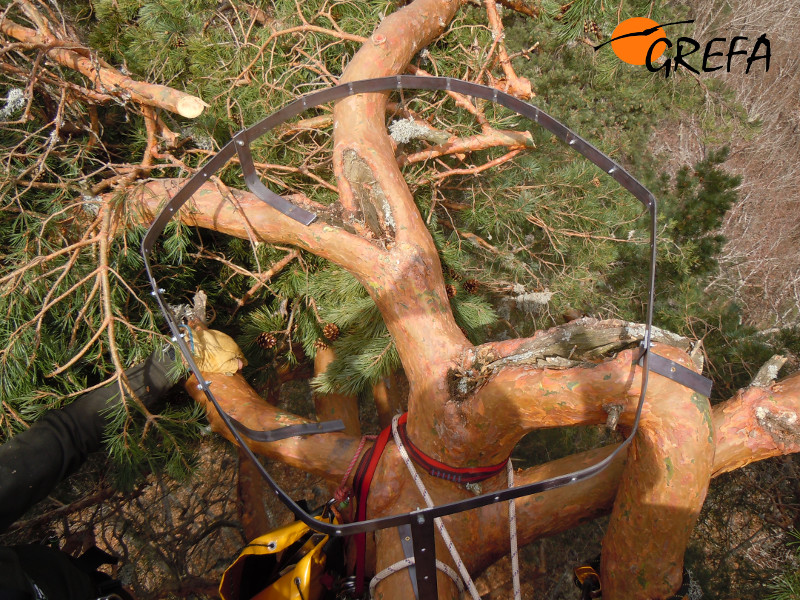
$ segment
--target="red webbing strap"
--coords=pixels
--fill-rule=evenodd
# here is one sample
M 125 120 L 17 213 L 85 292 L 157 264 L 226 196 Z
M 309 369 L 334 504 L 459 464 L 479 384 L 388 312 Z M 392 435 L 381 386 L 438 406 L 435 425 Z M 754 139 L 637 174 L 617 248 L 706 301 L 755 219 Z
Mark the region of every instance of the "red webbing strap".
M 408 413 L 404 413 L 398 420 L 398 433 L 412 460 L 422 469 L 432 476 L 461 484 L 481 482 L 497 474 L 505 468 L 508 461 L 507 459 L 496 465 L 481 467 L 452 467 L 429 457 L 416 448 L 409 438 L 406 429 L 406 424 Z
M 366 521 L 367 501 L 372 479 L 385 447 L 391 437 L 391 427 L 387 427 L 381 432 L 372 448 L 367 452 L 361 460 L 354 476 L 353 485 L 354 494 L 357 499 L 357 506 L 356 521 Z M 366 553 L 366 532 L 355 535 L 357 552 L 356 571 L 356 596 L 359 597 L 363 594 L 364 584 Z

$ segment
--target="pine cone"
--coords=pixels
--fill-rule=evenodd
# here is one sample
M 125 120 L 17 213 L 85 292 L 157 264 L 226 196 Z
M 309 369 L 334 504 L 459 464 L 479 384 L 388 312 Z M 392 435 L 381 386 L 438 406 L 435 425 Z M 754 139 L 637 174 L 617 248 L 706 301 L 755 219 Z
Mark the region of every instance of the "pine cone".
M 266 332 L 261 332 L 256 338 L 256 344 L 263 349 L 268 350 L 275 348 L 277 344 L 277 339 L 273 334 Z
M 464 288 L 468 293 L 472 294 L 476 294 L 479 290 L 480 284 L 477 280 L 473 279 L 468 279 L 464 284 Z
M 451 284 L 447 284 L 446 287 L 446 291 L 448 298 L 452 298 L 456 295 L 457 291 L 456 287 L 455 286 Z
M 600 29 L 596 21 L 591 20 L 584 22 L 584 33 L 593 35 L 596 37 L 600 38 Z
M 323 334 L 326 339 L 332 342 L 337 340 L 340 335 L 340 330 L 338 326 L 334 323 L 327 323 L 323 329 Z
M 448 270 L 448 274 L 449 276 L 452 280 L 457 282 L 462 280 L 463 279 L 461 275 L 455 270 L 453 268 L 449 268 Z
M 315 350 L 318 351 L 324 350 L 328 348 L 328 346 L 322 338 L 319 338 L 315 340 L 314 345 Z

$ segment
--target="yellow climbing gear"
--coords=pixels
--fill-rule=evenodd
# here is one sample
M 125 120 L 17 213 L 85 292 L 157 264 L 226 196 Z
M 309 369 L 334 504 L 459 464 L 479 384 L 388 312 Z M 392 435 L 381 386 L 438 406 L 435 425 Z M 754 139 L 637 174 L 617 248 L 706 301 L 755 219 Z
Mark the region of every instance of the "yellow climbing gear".
M 254 539 L 242 551 L 235 562 L 224 572 L 219 589 L 222 600 L 319 600 L 327 590 L 323 584 L 327 558 L 326 545 L 329 541 L 329 536 L 313 531 L 303 521 L 296 521 L 286 526 Z M 318 520 L 329 521 L 319 515 Z

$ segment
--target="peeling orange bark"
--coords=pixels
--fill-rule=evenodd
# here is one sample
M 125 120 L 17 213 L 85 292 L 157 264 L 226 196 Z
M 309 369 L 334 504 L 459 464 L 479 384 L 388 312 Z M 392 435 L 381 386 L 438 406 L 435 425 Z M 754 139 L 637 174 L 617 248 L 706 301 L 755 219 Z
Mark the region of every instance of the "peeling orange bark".
M 740 391 L 731 399 L 714 407 L 713 418 L 716 435 L 716 452 L 718 457 L 725 457 L 714 461 L 713 477 L 765 458 L 784 455 L 800 451 L 800 411 L 797 406 L 800 395 L 800 376 L 794 376 L 766 387 L 751 387 Z

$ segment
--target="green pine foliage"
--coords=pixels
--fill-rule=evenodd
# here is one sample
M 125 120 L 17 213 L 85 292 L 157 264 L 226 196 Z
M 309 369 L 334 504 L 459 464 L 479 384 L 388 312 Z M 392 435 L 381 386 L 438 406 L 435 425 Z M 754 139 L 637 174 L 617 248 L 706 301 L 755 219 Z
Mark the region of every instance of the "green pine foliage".
M 769 594 L 765 596 L 765 600 L 796 600 L 800 599 L 800 570 L 790 567 L 781 575 L 776 578 L 772 583 L 768 585 Z M 796 529 L 790 532 L 794 540 L 787 545 L 794 548 L 794 559 L 796 563 L 800 558 L 797 547 L 800 546 L 800 534 Z
M 572 307 L 596 317 L 641 320 L 647 267 L 647 220 L 640 204 L 608 177 L 542 129 L 497 106 L 481 104 L 493 127 L 530 131 L 536 147 L 500 167 L 474 175 L 433 179 L 432 172 L 466 166 L 456 156 L 409 166 L 403 171 L 439 250 L 446 281 L 456 289 L 451 305 L 457 322 L 472 342 L 529 334 L 561 322 L 563 312 Z M 34 95 L 30 121 L 0 128 L 4 164 L 10 176 L 1 179 L 0 245 L 0 400 L 0 435 L 8 435 L 113 374 L 108 330 L 95 337 L 107 317 L 96 279 L 97 243 L 86 244 L 75 254 L 57 252 L 81 241 L 98 216 L 93 186 L 141 160 L 146 143 L 143 118 L 133 106 L 121 102 L 97 106 L 101 144 L 86 134 L 90 110 L 79 102 L 64 103 L 61 120 L 76 124 L 76 134 L 57 129 L 58 98 L 51 93 Z M 510 52 L 532 51 L 513 60 L 518 74 L 531 78 L 537 95 L 532 101 L 623 164 L 655 190 L 661 205 L 657 325 L 704 338 L 719 390 L 742 384 L 770 347 L 753 336 L 733 304 L 703 291 L 724 241 L 715 233 L 726 210 L 735 200 L 736 179 L 724 172 L 725 150 L 718 150 L 672 176 L 663 174 L 651 150 L 653 126 L 684 111 L 698 111 L 706 97 L 691 78 L 664 78 L 610 59 L 610 48 L 596 52 L 583 41 L 589 20 L 607 37 L 617 21 L 619 6 L 592 0 L 543 3 L 545 17 L 536 21 L 505 13 L 506 39 Z M 209 0 L 83 0 L 63 9 L 99 57 L 139 79 L 183 89 L 204 99 L 211 106 L 192 122 L 161 112 L 167 126 L 180 136 L 173 154 L 189 169 L 202 164 L 237 132 L 302 94 L 330 86 L 360 45 L 320 32 L 275 33 L 308 24 L 367 37 L 394 2 L 254 1 L 270 23 L 256 24 L 244 11 Z M 278 368 L 311 360 L 320 341 L 333 346 L 337 359 L 326 374 L 312 382 L 318 391 L 360 394 L 400 364 L 393 342 L 373 301 L 351 274 L 304 252 L 240 305 L 263 272 L 286 255 L 285 250 L 171 222 L 154 251 L 156 275 L 172 304 L 187 303 L 198 288 L 205 291 L 216 314 L 212 325 L 236 337 L 251 364 L 244 373 L 258 390 L 276 381 Z M 145 227 L 127 213 L 123 195 L 117 205 L 120 222 L 108 256 L 115 343 L 128 366 L 164 342 L 163 323 L 152 302 L 138 249 Z M 254 159 L 261 165 L 262 180 L 276 193 L 300 193 L 328 206 L 337 196 L 319 181 L 335 184 L 330 163 L 332 126 L 287 135 L 275 130 L 253 145 Z M 128 482 L 146 460 L 176 471 L 192 462 L 182 449 L 197 435 L 199 414 L 191 408 L 164 411 L 146 433 L 132 403 L 114 416 L 123 433 L 109 437 L 109 449 Z M 466 5 L 446 33 L 413 59 L 414 64 L 441 75 L 470 78 L 482 69 L 493 41 L 481 7 Z M 459 136 L 481 133 L 474 118 L 440 93 L 405 93 L 392 98 L 442 130 Z M 148 174 L 152 177 L 184 177 L 189 174 L 179 162 L 163 162 Z M 709 147 L 721 146 L 715 135 L 737 111 L 725 108 L 709 127 Z M 233 162 L 218 174 L 226 185 L 242 188 L 240 168 Z M 499 147 L 469 155 L 468 165 L 479 165 L 507 152 Z M 650 2 L 624 2 L 620 18 L 649 12 Z M 87 353 L 64 373 L 52 374 L 86 345 Z M 407 155 L 429 144 L 412 139 L 398 148 Z M 331 322 L 341 330 L 337 340 L 324 340 L 324 327 Z M 0 83 L 0 96 L 25 85 L 25 81 Z M 275 347 L 263 348 L 256 341 L 264 332 L 275 337 Z M 78 74 L 55 67 L 63 79 L 86 84 Z M 666 7 L 653 7 L 653 19 L 669 19 Z M 320 107 L 302 116 L 329 116 L 331 107 Z M 460 204 L 461 209 L 443 208 L 442 200 Z M 477 280 L 478 290 L 467 290 L 466 280 Z M 387 125 L 402 116 L 388 115 Z
M 737 199 L 736 189 L 741 182 L 741 178 L 727 174 L 721 166 L 728 157 L 728 148 L 709 152 L 708 156 L 696 164 L 693 171 L 687 166 L 682 167 L 676 177 L 675 185 L 668 203 L 662 211 L 668 227 L 668 236 L 686 253 L 691 255 L 689 269 L 692 275 L 701 276 L 713 272 L 717 266 L 716 258 L 721 251 L 725 241 L 724 237 L 716 232 L 722 224 L 724 215 Z

